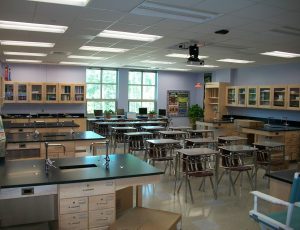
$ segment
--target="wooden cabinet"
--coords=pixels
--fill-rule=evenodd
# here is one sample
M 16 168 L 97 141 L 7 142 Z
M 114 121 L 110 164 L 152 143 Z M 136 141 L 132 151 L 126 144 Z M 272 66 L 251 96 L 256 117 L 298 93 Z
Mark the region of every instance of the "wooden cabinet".
M 269 86 L 259 86 L 258 89 L 259 96 L 259 100 L 258 107 L 263 108 L 270 108 L 271 106 L 271 87 Z
M 86 91 L 85 93 L 86 89 L 85 84 L 73 84 L 72 87 L 73 88 L 72 93 L 73 91 L 72 99 L 73 103 L 82 103 L 86 102 L 86 97 L 85 99 Z
M 226 86 L 228 86 L 228 83 L 216 82 L 205 83 L 205 93 L 204 108 L 205 106 L 204 113 L 204 118 L 206 121 L 213 120 L 218 120 L 222 119 L 222 116 L 227 114 L 227 109 L 225 106 L 225 102 L 226 100 L 224 96 L 226 93 Z
M 22 103 L 27 102 L 29 101 L 28 94 L 28 83 L 23 83 L 17 82 L 15 83 L 16 91 L 16 102 L 18 102 Z
M 4 103 L 14 103 L 16 99 L 15 97 L 16 95 L 15 83 L 13 82 L 4 82 Z
M 257 87 L 255 86 L 251 86 L 247 87 L 247 107 L 257 107 L 257 97 L 258 99 Z
M 227 87 L 226 94 L 226 105 L 229 106 L 236 106 L 237 104 L 237 88 L 235 87 Z
M 113 181 L 97 181 L 99 182 L 77 183 L 71 184 L 59 185 L 58 195 L 59 209 L 59 229 L 68 229 L 72 230 L 77 229 L 104 229 L 109 227 L 115 220 L 115 185 Z
M 58 84 L 56 83 L 49 83 L 45 84 L 45 102 L 48 103 L 57 103 L 58 101 Z
M 238 87 L 236 88 L 237 94 L 237 106 L 244 107 L 246 106 L 247 98 L 247 88 L 245 87 Z
M 70 103 L 72 101 L 71 86 L 70 84 L 59 84 L 59 102 L 66 103 Z
M 29 83 L 29 102 L 32 103 L 42 103 L 44 100 L 44 94 L 43 94 L 45 90 L 44 89 L 44 85 L 41 83 Z
M 287 88 L 284 86 L 273 86 L 272 89 L 272 107 L 277 109 L 281 109 L 286 108 L 286 101 L 287 97 L 286 96 Z
M 300 85 L 295 85 L 291 86 L 288 86 L 287 89 L 287 109 L 294 110 L 299 110 L 300 108 Z

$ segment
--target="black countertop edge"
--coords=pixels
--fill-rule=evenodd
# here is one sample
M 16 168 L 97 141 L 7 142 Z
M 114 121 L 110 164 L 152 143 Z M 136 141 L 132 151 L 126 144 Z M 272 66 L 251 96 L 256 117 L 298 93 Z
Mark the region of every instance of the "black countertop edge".
M 59 122 L 47 122 L 37 123 L 33 122 L 27 123 L 15 123 L 7 122 L 3 121 L 4 129 L 14 129 L 33 128 L 54 128 L 75 127 L 79 127 L 81 126 L 71 121 Z
M 32 118 L 58 118 L 86 118 L 85 114 L 83 113 L 43 113 L 25 114 L 21 113 L 19 114 L 3 114 L 1 115 L 3 119 L 11 119 L 26 118 L 28 119 L 30 115 L 31 117 Z
M 265 175 L 273 179 L 281 181 L 286 183 L 291 184 L 293 183 L 294 175 L 295 171 L 296 172 L 300 170 L 292 169 L 294 170 L 289 170 L 279 171 L 273 172 L 269 174 L 267 174 Z

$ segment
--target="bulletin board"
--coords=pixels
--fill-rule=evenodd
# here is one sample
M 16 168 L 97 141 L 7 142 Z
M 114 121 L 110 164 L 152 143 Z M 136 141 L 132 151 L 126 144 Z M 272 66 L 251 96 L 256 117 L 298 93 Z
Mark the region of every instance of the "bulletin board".
M 190 92 L 189 91 L 179 90 L 169 90 L 167 93 L 167 112 L 168 116 L 180 117 L 184 117 L 188 116 L 188 112 L 190 96 Z

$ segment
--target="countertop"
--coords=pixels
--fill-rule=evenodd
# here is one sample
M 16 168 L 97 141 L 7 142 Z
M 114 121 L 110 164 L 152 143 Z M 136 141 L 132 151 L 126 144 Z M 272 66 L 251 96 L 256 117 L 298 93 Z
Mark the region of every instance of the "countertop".
M 7 129 L 15 129 L 34 128 L 46 128 L 71 127 L 79 127 L 79 125 L 71 121 L 66 121 L 62 122 L 39 122 L 21 123 L 16 123 L 4 122 L 4 128 Z
M 94 140 L 105 139 L 105 137 L 98 134 L 92 131 L 85 131 L 83 132 L 74 132 L 73 134 L 70 132 L 49 133 L 41 133 L 38 135 L 33 134 L 35 133 L 10 133 L 6 135 L 6 143 L 16 143 L 37 142 L 46 142 L 63 141 L 67 141 L 88 140 Z
M 163 174 L 163 171 L 159 170 L 130 154 L 115 154 L 110 156 L 109 170 L 105 169 L 105 155 L 99 156 L 92 156 L 72 158 L 67 158 L 53 159 L 55 160 L 54 164 L 57 168 L 50 167 L 48 175 L 45 172 L 45 160 L 27 160 L 7 161 L 1 164 L 0 165 L 0 188 L 7 188 L 46 185 L 55 184 L 60 184 L 73 183 L 103 180 L 110 180 L 124 178 L 156 175 Z M 94 163 L 97 167 L 69 169 L 60 169 L 59 167 L 64 166 L 85 165 Z
M 300 129 L 300 127 L 287 126 L 281 125 L 264 125 L 266 126 L 255 128 L 246 128 L 248 129 L 252 129 L 262 131 L 273 132 L 277 132 L 294 131 L 299 131 Z
M 64 113 L 53 113 L 55 114 L 49 113 L 34 113 L 36 114 L 30 113 L 32 114 L 3 114 L 1 115 L 3 119 L 19 119 L 21 118 L 28 119 L 30 116 L 32 119 L 37 118 L 73 118 L 85 118 L 85 115 L 82 113 L 72 113 L 68 114 Z
M 273 179 L 281 181 L 287 183 L 291 184 L 293 183 L 294 173 L 298 171 L 295 169 L 291 170 L 288 170 L 272 172 L 272 173 L 266 175 Z

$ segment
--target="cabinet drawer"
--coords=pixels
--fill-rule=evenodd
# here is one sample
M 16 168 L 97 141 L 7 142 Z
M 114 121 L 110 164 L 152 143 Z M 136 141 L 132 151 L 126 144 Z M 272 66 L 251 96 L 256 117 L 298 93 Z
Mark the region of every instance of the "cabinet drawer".
M 60 199 L 67 198 L 77 197 L 90 196 L 94 196 L 104 194 L 114 193 L 115 191 L 115 186 L 114 181 L 108 180 L 109 181 L 105 181 L 87 182 L 81 183 L 65 184 L 59 185 L 59 193 Z
M 88 210 L 88 199 L 87 197 L 84 197 L 80 198 L 62 199 L 59 202 L 60 214 L 64 214 L 80 212 L 84 212 Z
M 5 149 L 9 150 L 13 150 L 28 149 L 40 149 L 40 143 L 34 143 L 30 142 L 28 143 L 11 143 L 7 144 L 7 148 Z
M 109 226 L 101 226 L 103 227 L 89 228 L 91 230 L 109 230 Z
M 93 141 L 91 140 L 87 140 L 89 141 L 75 141 L 75 147 L 86 146 L 86 147 L 90 147 L 90 146 L 93 142 L 97 142 L 97 140 Z
M 114 208 L 115 206 L 115 194 L 111 193 L 113 194 L 110 194 L 94 196 L 89 197 L 89 210 L 100 210 L 110 208 Z
M 96 227 L 105 226 L 109 225 L 113 223 L 115 219 L 115 209 L 112 208 L 110 209 L 90 211 L 89 212 L 89 227 L 91 228 Z
M 288 139 L 295 138 L 299 138 L 299 132 L 286 132 L 285 136 L 286 140 Z
M 28 128 L 15 128 L 11 129 L 8 129 L 8 132 L 11 133 L 26 133 L 24 132 L 33 133 L 34 131 L 34 129 Z
M 62 230 L 86 230 L 88 227 L 88 214 L 87 212 L 84 212 L 80 213 L 68 214 L 60 215 L 59 218 L 59 229 Z

